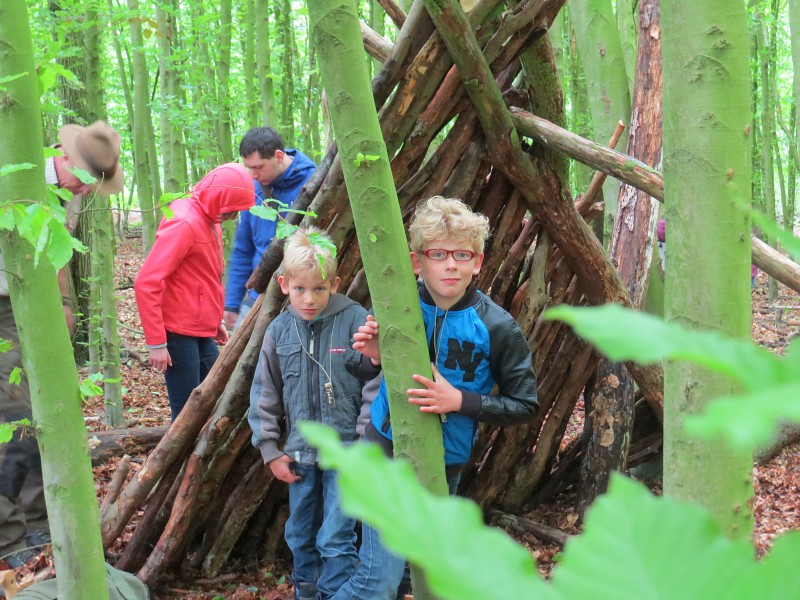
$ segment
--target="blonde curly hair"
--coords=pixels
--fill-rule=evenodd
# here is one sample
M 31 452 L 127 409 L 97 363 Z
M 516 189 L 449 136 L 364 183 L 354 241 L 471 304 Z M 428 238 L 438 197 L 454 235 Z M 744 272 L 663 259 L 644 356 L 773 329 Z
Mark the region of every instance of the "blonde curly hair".
M 409 239 L 410 249 L 415 252 L 422 251 L 431 245 L 444 240 L 451 242 L 464 242 L 477 253 L 483 253 L 485 243 L 490 231 L 489 220 L 485 215 L 473 212 L 471 208 L 459 199 L 434 196 L 418 203 L 409 226 Z

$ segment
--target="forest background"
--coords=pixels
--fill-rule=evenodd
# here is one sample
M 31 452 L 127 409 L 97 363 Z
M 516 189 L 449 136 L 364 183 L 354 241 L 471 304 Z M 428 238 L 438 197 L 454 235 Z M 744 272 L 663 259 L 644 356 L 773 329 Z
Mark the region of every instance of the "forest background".
M 273 122 L 291 146 L 300 148 L 318 161 L 331 134 L 325 134 L 319 79 L 308 38 L 308 18 L 303 7 L 284 2 L 267 8 L 263 3 L 221 3 L 217 6 L 146 5 L 56 4 L 29 3 L 38 50 L 48 49 L 37 59 L 44 95 L 45 144 L 54 142 L 60 124 L 106 118 L 123 133 L 129 193 L 117 199 L 120 230 L 131 212 L 142 210 L 142 241 L 147 249 L 158 214 L 150 209 L 171 199 L 162 193 L 178 193 L 213 165 L 235 157 L 236 140 L 249 126 Z M 619 105 L 629 104 L 634 92 L 636 6 L 599 2 L 585 12 L 562 9 L 550 32 L 566 100 L 568 128 L 605 144 L 609 136 L 608 122 L 625 115 L 625 110 L 598 110 L 592 103 L 614 106 L 615 99 L 625 98 Z M 792 227 L 796 184 L 795 93 L 787 74 L 793 71 L 792 53 L 787 52 L 792 4 L 751 2 L 750 11 L 752 40 L 753 124 L 753 198 L 759 209 Z M 602 66 L 622 62 L 627 64 L 614 99 L 585 82 L 606 80 Z M 392 42 L 394 29 L 383 16 L 383 9 L 376 4 L 360 7 L 363 19 Z M 569 175 L 574 190 L 585 189 L 590 173 L 574 163 Z M 605 234 L 607 238 L 614 216 L 614 192 L 606 190 Z M 603 48 L 600 62 L 592 51 L 580 51 L 592 45 Z M 272 17 L 257 22 L 254 15 Z

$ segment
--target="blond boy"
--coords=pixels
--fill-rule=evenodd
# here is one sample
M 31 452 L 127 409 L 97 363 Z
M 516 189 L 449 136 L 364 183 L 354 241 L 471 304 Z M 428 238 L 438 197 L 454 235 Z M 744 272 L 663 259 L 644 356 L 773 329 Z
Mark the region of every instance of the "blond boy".
M 329 599 L 354 571 L 356 560 L 354 520 L 341 512 L 334 472 L 321 470 L 318 465 L 316 451 L 304 440 L 296 425 L 304 421 L 318 422 L 334 427 L 345 442 L 358 440 L 357 421 L 362 413 L 366 417 L 369 409 L 362 396 L 365 380 L 360 376 L 362 356 L 351 347 L 353 335 L 366 318 L 366 312 L 360 305 L 337 292 L 339 281 L 336 259 L 327 248 L 333 245 L 318 230 L 296 230 L 286 244 L 282 274 L 279 278 L 281 289 L 289 298 L 289 307 L 269 325 L 264 340 L 256 376 L 261 378 L 253 387 L 249 417 L 255 445 L 275 477 L 289 484 L 290 516 L 285 528 L 285 537 L 294 558 L 292 579 L 297 600 Z M 286 440 L 283 449 L 279 447 L 281 424 L 285 417 Z

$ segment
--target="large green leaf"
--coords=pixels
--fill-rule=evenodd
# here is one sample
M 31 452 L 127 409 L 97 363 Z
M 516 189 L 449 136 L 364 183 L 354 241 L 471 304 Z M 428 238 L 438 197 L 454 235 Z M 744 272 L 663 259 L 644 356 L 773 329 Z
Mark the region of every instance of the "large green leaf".
M 792 383 L 770 387 L 742 396 L 718 398 L 711 402 L 701 414 L 687 416 L 684 425 L 687 431 L 694 436 L 707 438 L 722 437 L 735 447 L 757 447 L 770 441 L 779 422 L 788 419 L 800 422 L 800 380 Z
M 657 317 L 621 307 L 615 303 L 597 307 L 575 307 L 563 305 L 549 309 L 543 313 L 543 318 L 562 320 L 571 325 L 578 335 L 588 340 L 612 361 L 630 361 L 647 364 L 664 360 L 689 361 L 735 378 L 748 389 L 755 390 L 767 385 L 775 385 L 792 381 L 800 370 L 800 357 L 794 356 L 783 359 L 747 340 L 734 339 L 713 331 L 692 331 L 673 323 L 667 323 Z
M 639 600 L 682 600 L 785 599 L 800 598 L 800 570 L 791 567 L 783 571 L 755 563 L 751 541 L 746 539 L 731 541 L 723 535 L 710 515 L 699 506 L 654 496 L 643 486 L 616 474 L 610 485 L 608 494 L 599 498 L 587 513 L 584 533 L 568 542 L 559 565 L 553 575 L 553 587 L 558 597 L 567 599 L 618 600 L 629 598 Z M 766 574 L 783 582 L 773 587 L 777 595 L 765 595 L 758 589 Z M 782 567 L 787 560 L 784 555 L 775 560 Z M 774 559 L 768 556 L 763 562 L 766 566 Z
M 407 462 L 387 460 L 376 445 L 360 444 L 343 447 L 334 431 L 318 424 L 302 423 L 300 428 L 304 436 L 319 449 L 321 466 L 338 470 L 343 510 L 377 527 L 388 547 L 424 568 L 430 588 L 440 597 L 453 600 L 524 599 L 547 600 L 554 597 L 549 587 L 540 577 L 529 551 L 516 544 L 501 531 L 484 527 L 479 507 L 466 499 L 451 497 L 437 497 L 424 490 Z

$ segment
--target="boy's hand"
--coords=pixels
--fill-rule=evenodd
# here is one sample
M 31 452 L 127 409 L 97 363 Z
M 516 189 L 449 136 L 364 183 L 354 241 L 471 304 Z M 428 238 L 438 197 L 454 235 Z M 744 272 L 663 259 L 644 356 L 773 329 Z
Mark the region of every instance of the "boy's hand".
M 365 324 L 359 327 L 358 331 L 353 335 L 354 341 L 353 348 L 369 358 L 372 364 L 377 368 L 381 363 L 378 332 L 379 328 L 378 324 L 372 315 L 368 315 Z
M 291 470 L 291 465 L 293 461 L 288 455 L 282 455 L 282 456 L 271 461 L 268 465 L 274 476 L 278 479 L 287 483 L 294 483 L 302 478 Z
M 440 414 L 459 411 L 462 404 L 462 393 L 451 385 L 433 366 L 434 381 L 417 374 L 412 375 L 414 380 L 424 385 L 426 389 L 408 389 L 409 403 L 420 405 L 420 411 Z

